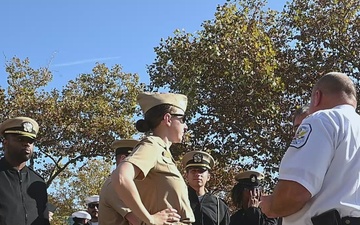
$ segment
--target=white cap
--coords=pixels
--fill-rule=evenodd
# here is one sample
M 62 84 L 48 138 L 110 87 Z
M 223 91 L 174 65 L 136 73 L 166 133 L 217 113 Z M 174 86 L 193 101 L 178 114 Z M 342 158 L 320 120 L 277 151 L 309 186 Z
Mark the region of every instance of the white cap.
M 91 216 L 88 212 L 84 211 L 76 211 L 78 212 L 74 212 L 72 215 L 73 218 L 88 219 L 90 220 L 91 218 Z
M 91 196 L 86 198 L 85 200 L 86 204 L 88 204 L 96 202 L 98 203 L 99 201 L 99 195 L 93 195 Z

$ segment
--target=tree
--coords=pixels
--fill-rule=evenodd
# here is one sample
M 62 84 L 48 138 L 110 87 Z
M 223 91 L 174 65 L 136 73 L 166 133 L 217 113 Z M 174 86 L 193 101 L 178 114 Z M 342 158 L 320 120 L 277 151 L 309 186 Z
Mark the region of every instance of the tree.
M 339 71 L 344 72 L 353 77 L 356 83 L 359 83 L 359 61 L 360 57 L 359 53 L 360 45 L 358 41 L 360 36 L 360 2 L 356 0 L 331 0 L 327 1 L 317 0 L 313 1 L 299 0 L 294 0 L 285 7 L 281 17 L 278 22 L 277 29 L 281 38 L 274 39 L 278 44 L 279 50 L 279 58 L 282 64 L 279 68 L 278 73 L 283 74 L 283 79 L 287 85 L 287 89 L 289 93 L 293 93 L 298 97 L 309 99 L 309 87 L 322 75 L 331 71 Z
M 360 28 L 359 11 L 359 1 L 332 0 L 328 1 L 318 0 L 295 0 L 287 4 L 281 13 L 270 10 L 264 10 L 265 0 L 234 0 L 217 7 L 214 19 L 203 22 L 202 29 L 194 34 L 176 30 L 173 36 L 161 41 L 159 46 L 155 47 L 156 59 L 148 68 L 151 80 L 149 90 L 165 88 L 172 92 L 185 93 L 189 98 L 188 113 L 191 119 L 189 123 L 190 137 L 187 145 L 174 146 L 176 156 L 181 158 L 182 152 L 197 149 L 210 151 L 219 163 L 214 173 L 222 179 L 210 185 L 221 190 L 231 190 L 233 173 L 240 169 L 263 167 L 271 186 L 274 180 L 269 179 L 271 175 L 277 172 L 280 161 L 292 137 L 291 122 L 291 115 L 296 106 L 309 102 L 312 85 L 322 75 L 331 71 L 347 72 L 359 85 L 359 56 L 360 46 L 358 42 Z
M 86 164 L 80 167 L 72 166 L 65 169 L 54 181 L 52 187 L 54 191 L 50 192 L 49 201 L 58 207 L 55 214 L 53 224 L 65 225 L 70 215 L 74 212 L 80 210 L 86 210 L 85 198 L 94 195 L 99 195 L 102 185 L 110 174 L 111 170 L 112 164 L 106 160 L 100 158 L 95 160 L 87 160 Z
M 133 117 L 136 112 L 136 96 L 143 86 L 138 81 L 138 75 L 124 73 L 118 64 L 109 69 L 103 64 L 96 64 L 91 74 L 80 74 L 75 80 L 71 80 L 62 90 L 55 89 L 48 91 L 44 89 L 52 78 L 51 72 L 47 68 L 31 69 L 29 59 L 22 60 L 14 57 L 6 66 L 8 89 L 1 88 L 0 95 L 0 108 L 3 113 L 1 117 L 2 121 L 8 118 L 16 116 L 28 116 L 34 118 L 40 125 L 38 140 L 35 144 L 37 148 L 31 162 L 31 166 L 40 165 L 37 169 L 46 179 L 48 187 L 56 177 L 69 166 L 83 162 L 84 159 L 99 156 L 109 157 L 113 151 L 109 151 L 111 142 L 117 138 L 130 138 L 135 132 Z
M 283 127 L 277 125 L 282 121 L 279 103 L 284 90 L 284 85 L 280 76 L 275 73 L 277 66 L 276 52 L 271 39 L 267 33 L 267 24 L 274 21 L 274 12 L 265 13 L 262 9 L 264 1 L 245 1 L 238 4 L 230 3 L 218 7 L 213 20 L 205 21 L 202 25 L 203 29 L 194 34 L 190 34 L 183 31 L 176 31 L 174 36 L 162 41 L 155 49 L 157 56 L 154 63 L 147 67 L 151 80 L 150 90 L 162 87 L 168 88 L 172 91 L 184 93 L 189 97 L 189 106 L 187 112 L 192 119 L 189 125 L 191 132 L 189 145 L 184 148 L 179 148 L 178 152 L 199 149 L 211 150 L 218 163 L 215 177 L 220 178 L 212 181 L 211 186 L 221 190 L 230 190 L 234 173 L 240 168 L 247 169 L 251 167 L 263 166 L 270 172 L 276 171 L 280 155 L 281 143 L 281 136 L 284 132 Z

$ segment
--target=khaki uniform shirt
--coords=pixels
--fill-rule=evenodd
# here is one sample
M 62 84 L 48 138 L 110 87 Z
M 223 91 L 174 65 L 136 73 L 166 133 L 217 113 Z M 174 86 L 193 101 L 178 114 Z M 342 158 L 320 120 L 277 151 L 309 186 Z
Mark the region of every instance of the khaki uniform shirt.
M 108 177 L 101 189 L 100 195 L 99 208 L 99 224 L 104 225 L 128 225 L 129 223 L 124 218 L 127 213 L 131 212 L 130 208 L 125 207 L 124 203 L 119 198 L 111 182 L 111 177 Z
M 172 157 L 171 153 L 163 140 L 156 136 L 148 136 L 142 140 L 125 160 L 138 167 L 141 171 L 136 182 L 140 196 L 144 205 L 150 214 L 153 214 L 167 208 L 173 208 L 177 210 L 182 219 L 187 219 L 191 222 L 195 222 L 195 218 L 191 208 L 188 193 L 187 186 Z

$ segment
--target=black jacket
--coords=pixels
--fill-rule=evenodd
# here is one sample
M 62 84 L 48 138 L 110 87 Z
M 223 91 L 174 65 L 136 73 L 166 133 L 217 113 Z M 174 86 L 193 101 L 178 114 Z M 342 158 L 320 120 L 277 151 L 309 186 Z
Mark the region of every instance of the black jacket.
M 230 216 L 228 207 L 223 200 L 207 192 L 204 196 L 202 196 L 200 202 L 195 190 L 188 186 L 189 198 L 191 206 L 195 216 L 195 221 L 192 225 L 217 225 L 219 220 L 221 225 L 228 225 L 230 222 Z M 219 214 L 218 211 L 218 202 L 219 204 Z
M 260 208 L 250 207 L 247 209 L 240 209 L 231 216 L 231 220 L 230 225 L 277 225 L 277 219 L 267 218 L 266 215 L 261 212 Z
M 0 225 L 49 225 L 47 205 L 47 188 L 45 182 L 39 175 L 29 168 L 25 166 L 19 173 L 16 169 L 12 168 L 5 158 L 0 159 Z

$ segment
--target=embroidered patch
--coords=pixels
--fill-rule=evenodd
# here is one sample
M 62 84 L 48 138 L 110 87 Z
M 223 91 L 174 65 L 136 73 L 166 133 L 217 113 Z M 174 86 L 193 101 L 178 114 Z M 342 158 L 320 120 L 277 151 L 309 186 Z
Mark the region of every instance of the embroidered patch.
M 292 141 L 290 145 L 291 147 L 300 148 L 305 145 L 309 137 L 312 130 L 311 125 L 309 124 L 301 124 L 298 128 Z

